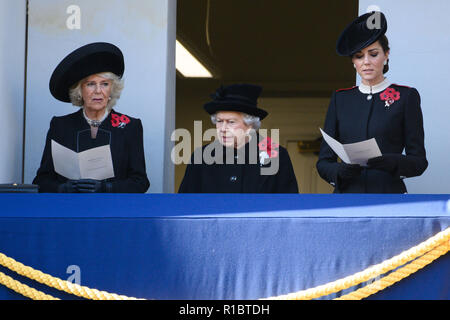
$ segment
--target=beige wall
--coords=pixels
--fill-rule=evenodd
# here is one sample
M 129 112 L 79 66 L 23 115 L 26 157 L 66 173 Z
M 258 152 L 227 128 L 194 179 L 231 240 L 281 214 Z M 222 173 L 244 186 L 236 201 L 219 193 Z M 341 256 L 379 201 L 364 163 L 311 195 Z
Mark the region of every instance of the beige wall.
M 329 101 L 329 98 L 261 98 L 258 103 L 260 107 L 268 111 L 269 113 L 268 117 L 262 121 L 262 129 L 274 129 L 278 128 L 280 131 L 280 144 L 286 148 L 290 155 L 301 193 L 327 193 L 332 192 L 332 188 L 318 176 L 315 166 L 317 159 L 317 155 L 310 153 L 299 153 L 297 143 L 300 140 L 312 140 L 316 139 L 320 136 L 319 127 L 322 127 Z M 203 96 L 185 92 L 177 95 L 176 128 L 186 128 L 193 134 L 194 121 L 203 121 L 203 130 L 213 127 L 212 126 L 209 116 L 203 109 L 203 104 L 208 101 L 208 93 Z M 186 165 L 182 164 L 176 166 L 175 171 L 175 190 L 177 191 L 184 175 Z
M 332 187 L 319 177 L 316 169 L 317 155 L 313 153 L 300 153 L 298 149 L 298 140 L 314 140 L 320 137 L 319 127 L 323 127 L 325 117 L 329 102 L 329 98 L 263 98 L 259 100 L 260 106 L 265 108 L 269 112 L 269 116 L 262 122 L 262 128 L 280 128 L 280 144 L 287 148 L 292 162 L 299 186 L 300 193 L 328 193 L 332 192 Z

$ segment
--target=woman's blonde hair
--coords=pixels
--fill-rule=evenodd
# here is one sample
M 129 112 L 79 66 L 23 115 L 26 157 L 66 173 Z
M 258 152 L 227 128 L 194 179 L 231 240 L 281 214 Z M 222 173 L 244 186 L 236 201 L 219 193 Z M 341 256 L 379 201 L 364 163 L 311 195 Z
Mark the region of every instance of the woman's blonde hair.
M 110 99 L 108 102 L 106 107 L 109 112 L 116 103 L 119 98 L 124 87 L 124 80 L 115 74 L 110 72 L 97 73 L 96 75 L 112 81 L 112 86 L 111 90 Z M 81 86 L 83 82 L 84 82 L 86 78 L 84 78 L 70 88 L 69 95 L 72 105 L 82 107 L 84 104 L 81 91 Z

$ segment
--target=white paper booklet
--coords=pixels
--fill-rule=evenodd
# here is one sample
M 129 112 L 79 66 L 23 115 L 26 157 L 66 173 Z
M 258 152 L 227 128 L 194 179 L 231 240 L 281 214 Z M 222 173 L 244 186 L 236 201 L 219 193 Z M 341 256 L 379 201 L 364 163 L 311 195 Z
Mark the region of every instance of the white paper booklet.
M 92 179 L 101 180 L 114 177 L 114 173 L 111 153 L 109 145 L 94 148 L 78 153 L 75 152 L 67 148 L 52 140 L 51 143 L 53 162 L 55 170 L 57 173 L 69 179 L 75 180 L 82 179 Z
M 377 157 L 382 155 L 378 145 L 375 138 L 355 143 L 347 144 L 342 144 L 327 134 L 320 128 L 319 128 L 325 141 L 326 141 L 331 148 L 338 156 L 342 161 L 348 164 L 358 164 L 362 166 L 367 166 L 367 160 L 371 158 Z

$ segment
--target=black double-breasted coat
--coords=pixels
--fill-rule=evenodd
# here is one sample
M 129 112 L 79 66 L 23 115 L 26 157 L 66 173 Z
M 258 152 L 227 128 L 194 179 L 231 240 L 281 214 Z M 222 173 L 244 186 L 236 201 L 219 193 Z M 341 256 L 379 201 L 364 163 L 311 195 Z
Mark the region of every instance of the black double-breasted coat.
M 289 155 L 286 149 L 281 146 L 278 149 L 278 160 L 270 160 L 273 161 L 278 161 L 278 170 L 271 170 L 277 167 L 272 163 L 268 161 L 260 161 L 259 155 L 261 151 L 258 146 L 257 153 L 258 157 L 252 159 L 249 149 L 251 144 L 249 142 L 239 150 L 232 148 L 233 155 L 231 161 L 226 159 L 227 149 L 221 145 L 223 159 L 212 163 L 207 161 L 201 156 L 205 154 L 205 149 L 219 143 L 216 141 L 203 147 L 195 150 L 191 157 L 191 161 L 187 166 L 184 177 L 179 189 L 179 193 L 298 193 L 298 186 Z M 195 152 L 200 152 L 201 163 L 195 163 Z M 239 158 L 240 157 L 245 157 L 245 161 Z
M 420 104 L 421 100 L 418 91 L 414 88 L 389 83 L 387 88 L 372 94 L 372 99 L 368 99 L 369 93 L 364 93 L 357 87 L 338 90 L 332 95 L 325 121 L 324 128 L 325 132 L 343 144 L 359 142 L 371 138 L 375 138 L 382 154 L 398 154 L 398 163 L 396 171 L 392 174 L 383 170 L 364 168 L 361 175 L 348 181 L 341 181 L 337 174 L 338 169 L 337 156 L 324 140 L 321 145 L 317 167 L 320 176 L 335 187 L 334 193 L 407 193 L 403 178 L 418 176 L 424 172 L 428 164 L 424 144 L 423 118 Z M 395 100 L 387 101 L 382 95 L 388 89 L 395 93 Z
M 52 118 L 46 139 L 45 147 L 39 169 L 33 183 L 39 185 L 39 192 L 57 192 L 58 186 L 68 179 L 56 173 L 54 169 L 51 147 L 51 139 L 76 152 L 81 152 L 93 148 L 109 144 L 111 152 L 114 171 L 114 177 L 106 180 L 112 184 L 112 193 L 145 193 L 150 185 L 147 177 L 143 144 L 143 128 L 140 120 L 112 111 L 99 127 L 96 138 L 91 138 L 91 128 L 84 118 L 82 109 L 76 112 L 68 115 Z

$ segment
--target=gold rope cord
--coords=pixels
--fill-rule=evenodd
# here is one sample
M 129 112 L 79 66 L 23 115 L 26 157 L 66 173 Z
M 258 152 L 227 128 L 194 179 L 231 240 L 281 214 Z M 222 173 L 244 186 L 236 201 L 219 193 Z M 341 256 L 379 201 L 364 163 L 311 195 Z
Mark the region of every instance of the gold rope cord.
M 441 244 L 446 244 L 446 252 L 448 252 L 450 237 L 450 227 L 445 230 L 440 232 L 434 236 L 414 247 L 401 253 L 398 255 L 379 264 L 375 265 L 355 274 L 317 287 L 279 296 L 266 298 L 269 300 L 309 300 L 321 297 L 347 289 L 354 286 L 395 269 L 423 255 L 428 252 L 432 251 Z
M 0 273 L 0 284 L 1 284 L 14 291 L 23 295 L 24 296 L 34 300 L 60 300 L 35 289 L 28 286 L 8 276 L 1 272 Z
M 366 286 L 339 298 L 340 300 L 349 299 L 361 299 L 369 296 L 397 282 L 429 264 L 450 250 L 450 227 L 420 244 L 398 255 L 379 264 L 370 267 L 353 275 L 313 288 L 275 297 L 271 297 L 266 299 L 289 300 L 296 300 L 313 299 L 341 291 L 349 288 L 398 268 L 396 271 Z M 86 299 L 105 300 L 135 300 L 136 298 L 101 291 L 72 283 L 52 276 L 24 265 L 5 255 L 0 252 L 0 265 L 5 267 L 21 275 L 51 287 Z M 56 298 L 29 287 L 0 272 L 0 283 L 21 294 L 32 299 L 44 300 Z
M 416 260 L 407 265 L 384 277 L 364 287 L 345 295 L 335 299 L 336 300 L 360 300 L 378 292 L 409 276 L 410 275 L 421 269 L 449 251 L 450 249 L 450 241 L 437 247 Z
M 24 265 L 5 255 L 0 252 L 0 265 L 1 265 L 23 276 L 64 292 L 88 299 L 97 300 L 137 300 L 134 298 L 98 290 L 72 283 L 44 273 L 40 271 Z M 20 293 L 25 296 L 21 291 Z

